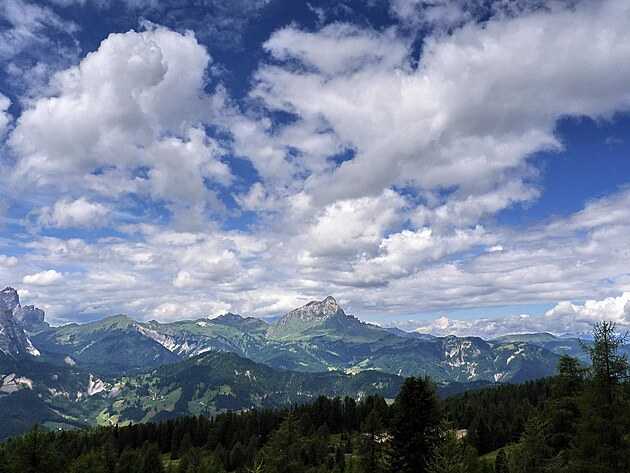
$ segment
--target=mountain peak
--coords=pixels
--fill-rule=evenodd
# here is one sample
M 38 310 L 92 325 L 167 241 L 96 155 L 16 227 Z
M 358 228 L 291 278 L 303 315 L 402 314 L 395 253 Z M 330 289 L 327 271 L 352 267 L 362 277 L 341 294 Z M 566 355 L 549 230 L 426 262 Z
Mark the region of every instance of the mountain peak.
M 11 311 L 16 322 L 29 334 L 38 333 L 51 327 L 44 319 L 45 315 L 43 310 L 32 305 L 21 307 L 18 291 L 12 287 L 8 286 L 3 289 L 0 293 L 0 309 L 7 309 Z
M 305 305 L 291 311 L 284 317 L 298 317 L 303 319 L 320 318 L 329 318 L 338 315 L 346 316 L 346 315 L 342 308 L 332 296 L 328 296 L 322 301 L 311 301 Z
M 17 290 L 12 287 L 8 286 L 3 289 L 0 293 L 0 308 L 6 308 L 11 310 L 20 305 L 19 296 Z
M 236 321 L 240 321 L 245 319 L 240 315 L 229 312 L 228 313 L 222 314 L 218 316 L 213 320 L 218 321 L 231 321 L 229 320 Z
M 281 318 L 268 330 L 267 334 L 268 338 L 275 339 L 287 339 L 300 338 L 312 333 L 313 330 L 320 329 L 330 326 L 331 322 L 335 326 L 343 326 L 349 321 L 354 318 L 345 314 L 343 310 L 332 296 L 328 296 L 322 301 L 311 301 L 304 305 L 291 311 Z
M 11 309 L 1 308 L 0 311 L 0 352 L 12 358 L 19 358 L 27 355 L 40 356 L 39 351 L 34 347 L 21 326 L 17 322 L 13 316 Z

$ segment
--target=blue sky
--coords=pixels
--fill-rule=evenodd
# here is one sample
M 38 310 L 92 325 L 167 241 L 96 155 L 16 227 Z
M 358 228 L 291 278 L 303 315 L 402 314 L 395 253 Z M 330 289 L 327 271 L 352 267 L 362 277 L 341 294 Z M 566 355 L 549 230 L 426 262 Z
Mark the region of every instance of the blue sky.
M 23 302 L 43 307 L 52 323 L 79 322 L 123 312 L 140 319 L 173 320 L 217 315 L 227 311 L 263 317 L 277 316 L 308 301 L 334 295 L 346 310 L 366 320 L 439 333 L 476 333 L 490 336 L 510 331 L 581 331 L 603 317 L 630 326 L 630 6 L 624 1 L 383 0 L 338 2 L 137 0 L 5 0 L 0 9 L 0 281 L 19 289 Z

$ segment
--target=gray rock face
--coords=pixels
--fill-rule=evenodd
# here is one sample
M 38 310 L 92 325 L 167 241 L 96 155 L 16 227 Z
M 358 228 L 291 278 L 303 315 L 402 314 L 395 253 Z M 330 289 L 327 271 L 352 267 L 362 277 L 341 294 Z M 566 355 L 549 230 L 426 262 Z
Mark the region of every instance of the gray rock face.
M 30 334 L 38 333 L 51 327 L 44 321 L 45 313 L 42 309 L 37 308 L 32 305 L 21 307 L 18 291 L 11 287 L 7 287 L 0 292 L 0 309 L 7 309 L 11 310 L 14 319 L 24 330 Z
M 268 338 L 275 339 L 287 339 L 297 337 L 308 331 L 322 326 L 330 321 L 338 321 L 342 324 L 354 318 L 345 314 L 343 310 L 332 296 L 329 296 L 321 302 L 313 301 L 290 312 L 284 316 L 274 325 L 270 327 L 267 333 Z
M 25 307 L 18 306 L 13 309 L 13 315 L 17 323 L 19 323 L 27 333 L 38 333 L 47 329 L 51 326 L 44 321 L 45 313 L 42 309 L 37 308 L 32 305 L 24 306 Z
M 39 351 L 35 349 L 22 328 L 16 321 L 13 316 L 11 310 L 5 308 L 0 310 L 0 352 L 11 358 L 19 358 L 30 355 L 35 356 L 39 356 Z
M 7 287 L 0 292 L 0 308 L 13 309 L 20 305 L 19 297 L 18 293 L 13 287 Z

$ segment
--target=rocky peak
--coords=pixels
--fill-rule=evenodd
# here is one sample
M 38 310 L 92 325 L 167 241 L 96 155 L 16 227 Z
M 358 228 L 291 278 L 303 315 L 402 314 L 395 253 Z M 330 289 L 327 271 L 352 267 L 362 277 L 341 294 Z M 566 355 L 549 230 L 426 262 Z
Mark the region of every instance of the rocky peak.
M 12 358 L 19 358 L 28 355 L 39 356 L 39 352 L 32 344 L 26 335 L 23 329 L 16 321 L 10 309 L 2 308 L 0 311 L 0 352 Z
M 13 309 L 20 305 L 19 296 L 17 290 L 11 287 L 5 287 L 0 293 L 0 308 Z
M 327 328 L 331 330 L 335 330 L 355 321 L 353 317 L 347 315 L 332 296 L 328 296 L 322 301 L 312 301 L 288 313 L 271 326 L 267 332 L 267 337 L 273 339 L 287 339 L 298 338 L 306 336 L 314 330 L 321 330 Z
M 229 313 L 219 315 L 219 316 L 214 319 L 214 321 L 224 322 L 227 321 L 243 321 L 244 319 L 241 315 L 228 312 Z
M 45 313 L 42 309 L 37 308 L 33 305 L 21 306 L 18 291 L 11 287 L 7 287 L 0 292 L 0 309 L 11 309 L 14 320 L 23 329 L 30 334 L 37 333 L 50 328 L 50 325 L 44 321 Z
M 312 301 L 303 306 L 293 310 L 283 317 L 278 323 L 282 322 L 282 320 L 287 320 L 297 318 L 307 320 L 318 318 L 330 318 L 336 316 L 347 316 L 343 310 L 332 296 L 328 296 L 322 302 Z

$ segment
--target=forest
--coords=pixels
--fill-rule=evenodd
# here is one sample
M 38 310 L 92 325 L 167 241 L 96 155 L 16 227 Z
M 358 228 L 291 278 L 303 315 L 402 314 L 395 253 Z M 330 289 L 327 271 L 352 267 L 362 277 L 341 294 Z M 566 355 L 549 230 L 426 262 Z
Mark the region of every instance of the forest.
M 428 377 L 410 377 L 405 380 L 394 402 L 390 405 L 380 396 L 368 396 L 358 401 L 350 397 L 336 398 L 319 397 L 314 402 L 285 409 L 257 409 L 219 414 L 213 417 L 189 416 L 152 423 L 105 427 L 83 430 L 44 432 L 36 423 L 27 434 L 5 440 L 0 446 L 0 473 L 27 472 L 68 473 L 217 473 L 221 472 L 298 473 L 456 473 L 506 473 L 537 472 L 596 473 L 630 471 L 630 391 L 628 359 L 617 351 L 627 337 L 616 333 L 614 323 L 603 322 L 595 326 L 593 344 L 583 347 L 592 362 L 587 367 L 567 354 L 560 359 L 556 376 L 519 385 L 501 385 L 462 393 L 444 400 L 438 398 L 435 385 Z

